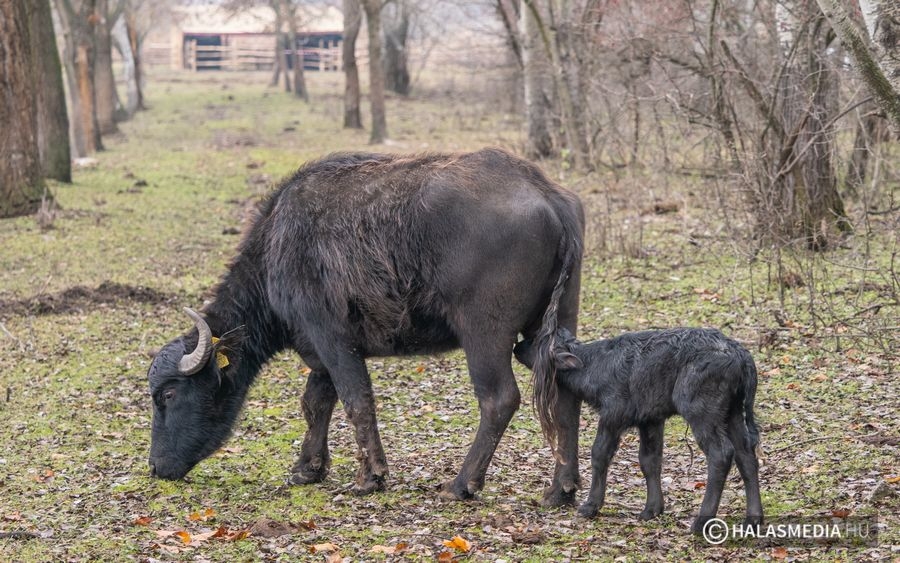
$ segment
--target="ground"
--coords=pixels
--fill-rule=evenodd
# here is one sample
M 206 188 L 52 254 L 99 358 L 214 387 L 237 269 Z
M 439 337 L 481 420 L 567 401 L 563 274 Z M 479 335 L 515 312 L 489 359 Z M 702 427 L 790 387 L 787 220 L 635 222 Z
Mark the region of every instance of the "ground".
M 145 375 L 153 351 L 191 326 L 181 307 L 199 307 L 226 267 L 253 206 L 279 179 L 306 161 L 334 150 L 367 149 L 368 132 L 341 130 L 340 76 L 310 75 L 313 102 L 309 106 L 265 85 L 265 75 L 179 74 L 152 77 L 148 110 L 124 125 L 92 165 L 76 172 L 73 185 L 53 185 L 59 208 L 0 225 L 0 531 L 28 531 L 37 537 L 0 538 L 0 561 L 251 561 L 423 559 L 524 560 L 883 560 L 900 557 L 900 399 L 897 392 L 897 277 L 892 265 L 898 249 L 897 213 L 874 216 L 867 235 L 857 234 L 824 258 L 786 257 L 781 264 L 797 277 L 780 275 L 765 254 L 754 258 L 731 239 L 731 225 L 711 205 L 703 180 L 687 177 L 659 183 L 659 176 L 639 170 L 618 176 L 576 175 L 553 160 L 542 164 L 551 176 L 582 194 L 589 212 L 588 252 L 583 274 L 581 337 L 592 338 L 643 328 L 682 325 L 716 326 L 745 343 L 756 358 L 761 376 L 756 408 L 763 438 L 761 475 L 764 506 L 770 519 L 877 517 L 880 534 L 876 546 L 803 546 L 737 543 L 712 548 L 688 533 L 704 490 L 704 458 L 678 418 L 667 425 L 664 477 L 666 512 L 657 521 L 638 522 L 644 496 L 634 432 L 626 435 L 611 470 L 607 505 L 595 521 L 577 519 L 573 509 L 543 509 L 537 505 L 553 464 L 530 407 L 531 388 L 526 370 L 516 367 L 523 399 L 490 467 L 485 490 L 471 503 L 442 502 L 434 489 L 458 470 L 478 421 L 462 355 L 370 360 L 383 438 L 391 470 L 388 491 L 357 499 L 348 492 L 356 467 L 352 434 L 341 411 L 332 423 L 333 471 L 322 484 L 292 488 L 284 484 L 304 431 L 299 401 L 307 371 L 297 356 L 283 352 L 264 369 L 228 445 L 177 483 L 152 479 L 148 472 L 150 406 Z M 458 103 L 439 97 L 388 101 L 390 151 L 461 150 L 496 144 L 516 150 L 522 143 L 521 123 L 476 99 Z M 745 503 L 736 471 L 728 482 L 720 515 L 740 519 Z M 597 416 L 584 413 L 580 472 L 589 484 L 589 451 Z

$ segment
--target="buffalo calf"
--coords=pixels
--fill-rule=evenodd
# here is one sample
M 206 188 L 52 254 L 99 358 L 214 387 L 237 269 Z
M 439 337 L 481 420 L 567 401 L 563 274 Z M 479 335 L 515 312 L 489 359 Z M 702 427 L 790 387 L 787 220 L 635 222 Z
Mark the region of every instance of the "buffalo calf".
M 637 426 L 640 436 L 639 461 L 647 486 L 647 501 L 640 518 L 646 520 L 658 516 L 663 510 L 661 475 L 664 423 L 673 415 L 680 414 L 688 423 L 708 462 L 708 476 L 704 498 L 692 530 L 699 534 L 707 521 L 715 517 L 727 475 L 734 459 L 744 482 L 747 501 L 746 523 L 759 524 L 763 518 L 758 479 L 758 461 L 754 451 L 759 441 L 759 432 L 754 420 L 753 405 L 757 383 L 757 371 L 750 353 L 738 343 L 714 329 L 677 328 L 630 333 L 614 338 L 587 343 L 578 342 L 567 329 L 560 329 L 544 341 L 520 341 L 515 350 L 517 358 L 535 368 L 536 407 L 543 423 L 550 415 L 555 387 L 567 390 L 600 412 L 597 436 L 592 449 L 592 482 L 588 499 L 579 507 L 579 515 L 593 518 L 604 503 L 608 467 L 625 429 Z

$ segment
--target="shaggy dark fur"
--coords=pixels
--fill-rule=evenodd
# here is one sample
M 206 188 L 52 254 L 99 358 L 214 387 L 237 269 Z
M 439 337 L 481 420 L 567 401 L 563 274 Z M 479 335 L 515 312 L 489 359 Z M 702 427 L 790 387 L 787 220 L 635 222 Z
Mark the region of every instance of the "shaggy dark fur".
M 530 339 L 540 330 L 545 309 L 553 311 L 547 321 L 575 331 L 584 218 L 577 196 L 553 184 L 533 165 L 500 150 L 488 149 L 469 154 L 410 156 L 370 154 L 338 154 L 304 166 L 263 203 L 232 264 L 203 314 L 230 365 L 221 370 L 214 359 L 192 377 L 178 374 L 177 362 L 197 345 L 196 329 L 166 345 L 148 370 L 154 410 L 150 464 L 155 475 L 178 479 L 223 443 L 236 420 L 247 391 L 265 361 L 285 347 L 297 351 L 312 370 L 301 405 L 308 427 L 290 482 L 298 484 L 322 481 L 329 467 L 328 425 L 338 398 L 355 427 L 361 464 L 354 489 L 360 494 L 383 488 L 388 469 L 378 431 L 371 383 L 364 359 L 368 357 L 439 352 L 462 346 L 482 414 L 477 434 L 458 476 L 444 485 L 444 496 L 467 499 L 483 487 L 485 473 L 497 444 L 521 399 L 510 366 L 511 350 L 519 333 Z M 544 499 L 549 505 L 573 501 L 577 480 L 578 402 L 567 397 L 561 400 L 567 414 L 558 418 L 560 435 L 565 437 L 564 458 Z
M 618 446 L 621 434 L 630 427 L 638 427 L 640 435 L 640 464 L 647 483 L 647 502 L 640 519 L 654 518 L 663 512 L 661 473 L 664 423 L 670 417 L 679 413 L 690 426 L 708 461 L 708 476 L 704 499 L 692 529 L 699 533 L 708 520 L 715 517 L 726 478 L 734 458 L 744 482 L 747 501 L 747 523 L 760 523 L 763 517 L 758 480 L 758 463 L 755 453 L 760 434 L 754 420 L 753 405 L 757 383 L 757 371 L 750 353 L 739 344 L 713 329 L 676 328 L 625 334 L 616 338 L 588 343 L 580 343 L 565 329 L 558 330 L 548 356 L 553 364 L 545 385 L 566 388 L 600 412 L 600 421 L 592 452 L 593 480 L 588 498 L 578 510 L 582 516 L 593 517 L 603 505 L 609 464 Z M 522 363 L 533 363 L 537 349 L 521 342 L 514 351 Z M 547 403 L 540 403 L 537 408 L 549 410 Z

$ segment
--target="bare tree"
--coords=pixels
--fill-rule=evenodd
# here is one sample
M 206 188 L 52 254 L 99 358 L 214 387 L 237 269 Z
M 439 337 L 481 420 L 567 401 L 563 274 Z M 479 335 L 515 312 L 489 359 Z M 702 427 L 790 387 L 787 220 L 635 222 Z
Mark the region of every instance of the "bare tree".
M 370 143 L 374 144 L 381 143 L 387 138 L 387 133 L 385 103 L 385 77 L 378 62 L 382 59 L 381 32 L 381 12 L 382 4 L 381 0 L 360 0 L 366 16 L 369 46 L 370 86 L 370 97 L 372 120 L 372 127 L 370 137 Z
M 31 20 L 25 0 L 0 1 L 0 84 L 4 85 L 0 95 L 0 120 L 5 130 L 0 137 L 0 217 L 9 217 L 33 213 L 39 206 L 44 190 L 39 154 L 36 81 L 29 27 Z
M 900 3 L 889 0 L 860 0 L 860 5 L 866 28 L 859 27 L 847 7 L 847 2 L 835 0 L 817 0 L 822 11 L 853 58 L 862 78 L 867 85 L 876 102 L 886 114 L 896 132 L 900 135 L 900 38 Z
M 522 64 L 525 113 L 527 133 L 526 155 L 530 158 L 537 158 L 549 156 L 555 151 L 549 125 L 550 111 L 548 90 L 553 86 L 547 79 L 551 72 L 549 61 L 534 11 L 525 6 L 519 8 L 518 31 L 513 27 L 515 20 L 510 19 L 507 25 L 515 39 L 510 43 L 518 47 Z M 507 6 L 501 9 L 507 14 L 513 7 Z
M 38 141 L 42 173 L 45 177 L 64 182 L 71 182 L 71 157 L 69 135 L 69 122 L 63 85 L 62 70 L 55 37 L 50 0 L 34 0 L 28 2 L 30 19 L 29 23 L 32 52 L 36 83 L 35 95 L 37 96 Z
M 388 0 L 382 10 L 382 16 L 384 31 L 384 50 L 382 63 L 385 75 L 386 88 L 400 95 L 407 96 L 410 92 L 410 76 L 408 68 L 408 62 L 407 41 L 409 33 L 411 13 L 410 0 Z
M 363 128 L 360 113 L 360 84 L 358 68 L 355 52 L 358 35 L 361 27 L 362 17 L 361 7 L 358 0 L 343 0 L 343 29 L 342 58 L 345 77 L 344 110 L 344 128 Z
M 292 59 L 294 79 L 293 84 L 293 90 L 295 95 L 307 102 L 309 101 L 309 96 L 305 81 L 304 72 L 304 59 L 301 50 L 297 49 L 298 29 L 298 10 L 299 6 L 295 0 L 281 0 L 283 9 L 288 27 L 288 37 L 289 49 Z
M 93 28 L 100 21 L 96 11 L 96 0 L 55 0 L 58 15 L 64 40 L 63 58 L 72 110 L 71 122 L 75 156 L 84 156 L 103 149 L 96 111 L 96 94 L 94 84 L 94 65 L 95 53 Z
M 93 26 L 95 51 L 94 64 L 94 86 L 96 94 L 96 111 L 98 124 L 101 135 L 116 133 L 118 129 L 117 124 L 117 111 L 121 106 L 116 89 L 114 76 L 112 68 L 112 46 L 111 29 L 121 12 L 122 6 L 121 2 L 106 0 L 97 0 L 96 15 L 99 21 Z

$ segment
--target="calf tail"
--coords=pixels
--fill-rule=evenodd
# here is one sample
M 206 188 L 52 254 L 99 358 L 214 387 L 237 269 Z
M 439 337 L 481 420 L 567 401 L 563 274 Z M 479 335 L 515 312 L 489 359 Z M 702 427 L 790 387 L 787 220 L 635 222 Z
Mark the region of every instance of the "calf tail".
M 554 359 L 554 351 L 558 344 L 558 317 L 560 301 L 564 293 L 566 285 L 581 254 L 581 237 L 576 223 L 563 220 L 564 235 L 560 243 L 560 254 L 563 258 L 560 273 L 543 316 L 541 328 L 534 337 L 533 345 L 534 351 L 533 376 L 533 405 L 536 412 L 544 435 L 555 455 L 556 451 L 557 426 L 554 413 L 557 396 L 556 366 Z
M 745 423 L 749 436 L 751 449 L 756 449 L 760 443 L 759 430 L 755 421 L 753 408 L 756 394 L 758 376 L 755 362 L 748 352 L 745 352 L 742 364 L 743 376 L 742 388 L 743 392 L 743 406 Z

